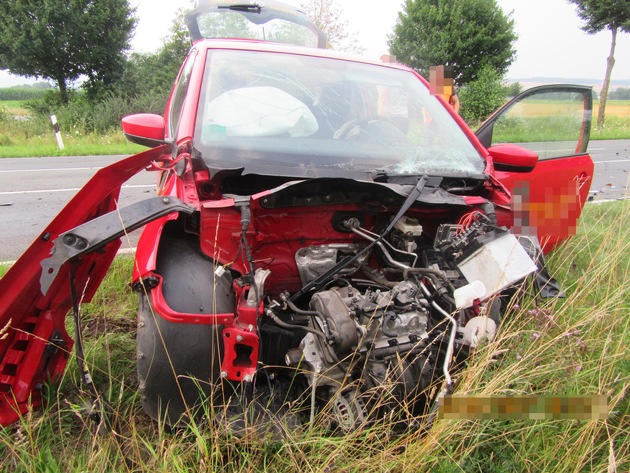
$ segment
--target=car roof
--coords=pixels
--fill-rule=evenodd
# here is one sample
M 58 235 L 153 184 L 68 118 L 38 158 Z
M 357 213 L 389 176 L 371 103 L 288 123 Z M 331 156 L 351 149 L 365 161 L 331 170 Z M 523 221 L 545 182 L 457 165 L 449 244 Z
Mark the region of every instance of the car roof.
M 385 62 L 368 57 L 329 49 L 319 49 L 282 43 L 275 43 L 263 41 L 247 39 L 202 39 L 195 43 L 194 47 L 205 50 L 218 49 L 226 49 L 291 54 L 317 57 L 369 64 L 408 71 L 412 71 L 412 69 L 402 64 L 393 62 Z

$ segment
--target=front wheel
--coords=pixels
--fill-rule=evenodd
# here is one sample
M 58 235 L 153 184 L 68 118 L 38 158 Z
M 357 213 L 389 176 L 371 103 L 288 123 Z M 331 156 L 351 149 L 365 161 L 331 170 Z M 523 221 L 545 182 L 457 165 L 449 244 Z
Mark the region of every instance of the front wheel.
M 139 294 L 137 345 L 137 368 L 142 404 L 144 409 L 150 417 L 170 425 L 176 425 L 182 421 L 198 417 L 205 402 L 210 400 L 220 376 L 221 358 L 223 350 L 222 337 L 223 325 L 203 325 L 169 322 L 154 310 L 149 295 Z M 214 276 L 214 263 L 201 255 L 197 239 L 166 229 L 160 241 L 156 271 L 163 279 L 162 289 L 165 301 L 173 310 L 184 313 L 206 313 L 210 310 L 217 313 L 227 313 L 234 311 L 234 299 L 231 289 L 231 280 L 227 277 L 218 278 Z

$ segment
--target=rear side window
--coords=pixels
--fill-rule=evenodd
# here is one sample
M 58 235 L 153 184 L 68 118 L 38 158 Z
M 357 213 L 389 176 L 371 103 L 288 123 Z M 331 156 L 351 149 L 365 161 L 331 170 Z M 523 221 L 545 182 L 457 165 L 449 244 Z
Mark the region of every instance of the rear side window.
M 189 84 L 192 70 L 197 51 L 193 50 L 189 54 L 176 82 L 171 100 L 168 113 L 169 123 L 169 133 L 170 137 L 175 137 L 177 131 Z

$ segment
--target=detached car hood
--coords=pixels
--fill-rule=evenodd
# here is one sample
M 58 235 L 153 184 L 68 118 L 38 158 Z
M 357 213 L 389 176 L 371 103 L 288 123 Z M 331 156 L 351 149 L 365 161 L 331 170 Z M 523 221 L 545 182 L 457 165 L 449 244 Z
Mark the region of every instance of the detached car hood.
M 65 315 L 72 306 L 70 264 L 66 264 L 54 270 L 50 265 L 47 269 L 53 277 L 45 291 L 41 289 L 42 262 L 51 256 L 54 241 L 61 235 L 78 226 L 95 219 L 116 209 L 121 185 L 131 177 L 146 167 L 169 148 L 162 146 L 122 160 L 98 171 L 54 219 L 0 281 L 0 403 L 0 425 L 7 425 L 14 421 L 31 406 L 37 406 L 41 401 L 40 394 L 43 382 L 53 381 L 62 374 L 74 342 L 65 331 Z M 120 238 L 113 238 L 101 245 L 98 252 L 79 255 L 81 264 L 73 268 L 73 283 L 84 302 L 90 301 L 109 267 L 120 245 Z M 60 251 L 55 248 L 53 258 Z

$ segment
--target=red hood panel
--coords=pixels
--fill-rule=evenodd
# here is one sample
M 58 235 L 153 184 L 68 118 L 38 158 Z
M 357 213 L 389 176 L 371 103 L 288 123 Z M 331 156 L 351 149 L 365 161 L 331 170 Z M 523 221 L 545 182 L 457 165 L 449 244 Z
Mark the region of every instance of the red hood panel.
M 169 148 L 162 146 L 124 159 L 98 171 L 53 220 L 0 281 L 0 330 L 3 335 L 0 341 L 0 425 L 8 425 L 26 411 L 28 405 L 37 405 L 41 402 L 40 391 L 42 383 L 56 379 L 63 371 L 73 343 L 65 330 L 65 315 L 71 307 L 70 288 L 67 264 L 59 273 L 45 297 L 40 290 L 41 261 L 50 256 L 54 240 L 62 233 L 108 212 L 116 208 L 121 185 L 165 152 Z M 78 292 L 84 294 L 83 301 L 90 301 L 113 260 L 120 243 L 119 239 L 106 245 L 102 252 L 85 255 L 81 265 L 76 272 L 75 279 Z

